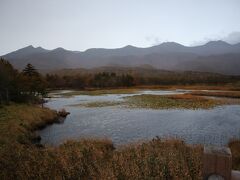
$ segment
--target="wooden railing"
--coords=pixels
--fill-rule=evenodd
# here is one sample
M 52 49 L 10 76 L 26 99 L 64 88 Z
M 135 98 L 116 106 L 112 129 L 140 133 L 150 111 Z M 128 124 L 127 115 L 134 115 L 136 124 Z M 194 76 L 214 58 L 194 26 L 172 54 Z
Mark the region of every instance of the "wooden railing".
M 240 180 L 240 171 L 236 171 L 232 170 L 232 156 L 231 151 L 229 148 L 225 147 L 220 147 L 206 146 L 204 147 L 203 166 L 203 176 L 204 180 Z

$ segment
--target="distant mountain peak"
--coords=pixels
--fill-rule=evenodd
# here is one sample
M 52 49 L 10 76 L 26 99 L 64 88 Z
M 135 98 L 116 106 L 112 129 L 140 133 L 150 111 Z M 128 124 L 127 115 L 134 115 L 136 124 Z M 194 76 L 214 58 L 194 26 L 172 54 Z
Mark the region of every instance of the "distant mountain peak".
M 174 42 L 164 42 L 159 45 L 161 46 L 182 46 L 184 45 Z
M 67 51 L 67 50 L 61 47 L 59 47 L 52 50 L 53 51 L 57 51 L 55 52 L 63 51 Z
M 26 50 L 33 51 L 42 50 L 49 51 L 39 46 L 37 47 L 32 46 L 34 45 L 30 45 L 28 46 L 27 46 L 23 48 L 16 50 L 18 51 L 22 51 Z
M 6 54 L 5 56 L 9 55 L 10 57 L 14 57 L 19 58 L 17 57 L 26 56 L 31 54 L 42 53 L 50 51 L 42 48 L 43 47 L 38 47 L 36 48 L 32 45 L 28 45 L 30 46 L 27 46 L 23 48 L 17 50 L 13 52 Z
M 134 48 L 138 48 L 136 47 L 131 45 L 127 45 L 127 46 L 122 47 L 125 48 L 129 48 L 127 49 Z
M 210 41 L 204 45 L 212 45 L 210 46 L 215 45 L 231 45 L 226 42 L 221 40 L 216 40 L 218 41 Z
M 46 49 L 41 47 L 42 46 L 39 46 L 34 49 L 45 51 L 50 51 Z
M 64 48 L 60 47 L 56 48 L 53 50 L 66 50 Z
M 39 69 L 49 69 L 72 68 L 82 67 L 87 68 L 105 66 L 111 64 L 129 67 L 137 66 L 146 69 L 159 68 L 167 70 L 173 70 L 177 69 L 184 70 L 192 70 L 211 71 L 224 73 L 233 74 L 239 74 L 240 62 L 238 61 L 240 56 L 240 44 L 232 45 L 222 41 L 210 41 L 204 45 L 192 47 L 182 45 L 175 42 L 166 42 L 159 45 L 145 48 L 140 48 L 129 45 L 125 46 L 126 47 L 112 49 L 98 48 L 89 49 L 85 51 L 70 51 L 61 47 L 51 50 L 47 50 L 40 47 L 34 47 L 31 45 L 18 50 L 3 56 L 1 56 L 8 60 L 17 68 L 21 69 L 29 62 Z M 200 62 L 205 62 L 203 67 Z M 197 61 L 200 57 L 201 61 Z M 215 64 L 211 64 L 211 62 L 215 62 Z
M 21 49 L 33 49 L 35 48 L 31 45 L 29 45 L 23 48 Z

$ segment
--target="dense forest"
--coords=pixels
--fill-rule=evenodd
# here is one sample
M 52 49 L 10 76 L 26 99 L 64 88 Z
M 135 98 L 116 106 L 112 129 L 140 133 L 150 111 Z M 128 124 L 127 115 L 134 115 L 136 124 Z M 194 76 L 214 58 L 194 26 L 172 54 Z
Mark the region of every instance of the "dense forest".
M 118 75 L 115 73 L 101 72 L 103 73 L 92 74 L 88 74 L 72 76 L 60 76 L 55 74 L 53 75 L 46 74 L 46 81 L 47 81 L 50 88 L 77 88 L 94 87 L 98 88 L 113 87 L 129 87 L 134 85 L 134 77 L 128 74 L 124 74 Z
M 7 104 L 11 101 L 18 102 L 39 102 L 46 94 L 47 83 L 42 75 L 40 75 L 37 71 L 31 64 L 27 64 L 25 68 L 24 68 L 22 72 L 20 72 L 13 67 L 9 62 L 3 59 L 0 59 L 0 104 Z
M 47 93 L 47 89 L 60 89 L 69 88 L 73 89 L 96 88 L 109 88 L 126 87 L 146 85 L 192 85 L 197 84 L 218 85 L 222 85 L 228 83 L 233 83 L 240 82 L 240 76 L 232 76 L 210 73 L 190 72 L 192 71 L 184 72 L 161 71 L 154 69 L 143 69 L 119 71 L 103 69 L 102 71 L 86 71 L 76 74 L 60 74 L 54 73 L 43 75 L 38 72 L 32 64 L 27 64 L 25 68 L 20 72 L 13 67 L 7 60 L 1 59 L 0 62 L 0 103 L 7 103 L 11 101 L 20 102 L 40 102 Z
M 152 86 L 153 85 L 196 85 L 200 84 L 207 85 L 223 85 L 223 84 L 240 82 L 240 76 L 231 76 L 218 74 L 214 73 L 200 72 L 187 71 L 183 72 L 179 71 L 177 72 L 171 71 L 167 71 L 155 69 L 135 68 L 119 68 L 109 67 L 107 68 L 86 70 L 84 69 L 74 69 L 62 70 L 46 74 L 46 80 L 50 88 L 86 88 L 90 87 L 99 88 L 103 88 L 110 87 L 108 88 L 120 87 L 124 87 L 148 85 Z

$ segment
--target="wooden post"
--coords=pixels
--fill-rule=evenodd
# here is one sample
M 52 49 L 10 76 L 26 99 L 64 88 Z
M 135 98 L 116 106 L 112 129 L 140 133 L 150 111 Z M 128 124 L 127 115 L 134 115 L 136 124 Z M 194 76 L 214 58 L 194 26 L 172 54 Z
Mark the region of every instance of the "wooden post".
M 211 178 L 211 177 L 215 178 L 218 177 L 218 179 L 231 180 L 231 175 L 232 161 L 232 157 L 230 149 L 226 147 L 217 147 L 207 146 L 209 147 L 204 147 L 203 164 L 203 176 L 204 180 L 212 179 Z
M 231 177 L 232 175 L 231 179 L 232 178 L 231 180 L 240 180 L 240 171 L 238 171 L 232 170 Z

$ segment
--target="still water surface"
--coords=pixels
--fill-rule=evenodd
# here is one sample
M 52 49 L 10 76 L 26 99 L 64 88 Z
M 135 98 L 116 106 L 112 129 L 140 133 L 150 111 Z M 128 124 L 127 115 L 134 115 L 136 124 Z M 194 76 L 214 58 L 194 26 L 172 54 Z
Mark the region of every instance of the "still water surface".
M 109 107 L 89 108 L 78 106 L 70 106 L 73 105 L 99 101 L 123 101 L 123 97 L 135 95 L 135 94 L 110 94 L 97 96 L 81 95 L 73 96 L 68 98 L 57 95 L 53 98 L 50 99 L 46 106 L 57 110 L 64 108 L 71 113 L 62 124 L 53 124 L 38 132 L 42 139 L 41 143 L 49 145 L 58 145 L 69 139 L 78 139 L 83 137 L 87 138 L 91 137 L 104 138 L 109 138 L 117 145 L 132 142 L 151 139 L 157 136 L 162 137 L 176 137 L 184 139 L 188 143 L 196 144 L 200 143 L 203 144 L 224 145 L 232 138 L 240 138 L 240 105 L 227 105 L 218 107 L 208 110 L 176 110 L 178 109 L 168 110 L 138 109 L 132 109 L 116 106 Z M 176 94 L 183 93 L 186 92 L 182 90 L 170 91 L 149 91 L 141 91 L 136 94 Z

